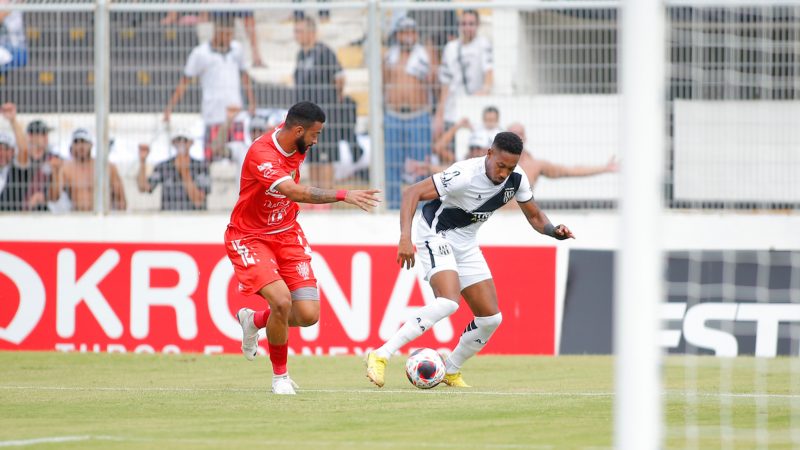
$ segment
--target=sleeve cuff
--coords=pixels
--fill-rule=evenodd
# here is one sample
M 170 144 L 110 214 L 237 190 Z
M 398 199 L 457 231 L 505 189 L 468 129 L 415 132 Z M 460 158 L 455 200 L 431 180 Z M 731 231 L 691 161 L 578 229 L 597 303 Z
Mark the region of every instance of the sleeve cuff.
M 281 183 L 287 180 L 289 180 L 292 178 L 291 177 L 287 175 L 278 179 L 274 182 L 272 184 L 269 189 L 270 191 L 275 190 L 276 187 Z
M 441 186 L 437 180 L 437 176 L 435 176 L 440 174 L 435 174 L 431 176 L 432 181 L 436 191 L 439 197 L 441 197 L 445 194 L 443 194 L 444 189 L 443 186 Z
M 521 199 L 517 199 L 517 202 L 520 203 L 526 203 L 533 200 L 533 194 L 531 194 L 528 198 L 523 200 Z

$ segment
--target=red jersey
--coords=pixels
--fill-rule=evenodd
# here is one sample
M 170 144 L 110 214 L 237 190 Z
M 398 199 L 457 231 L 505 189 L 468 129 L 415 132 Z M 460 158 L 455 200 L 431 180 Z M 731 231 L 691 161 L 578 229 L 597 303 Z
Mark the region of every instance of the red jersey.
M 280 127 L 270 135 L 263 135 L 254 142 L 249 149 L 243 162 L 240 180 L 240 191 L 238 200 L 231 214 L 230 226 L 241 232 L 256 234 L 273 234 L 288 230 L 295 226 L 299 208 L 297 204 L 278 192 L 276 188 L 280 183 L 292 179 L 296 184 L 299 180 L 299 168 L 306 156 L 296 151 L 290 154 L 284 151 L 276 140 Z

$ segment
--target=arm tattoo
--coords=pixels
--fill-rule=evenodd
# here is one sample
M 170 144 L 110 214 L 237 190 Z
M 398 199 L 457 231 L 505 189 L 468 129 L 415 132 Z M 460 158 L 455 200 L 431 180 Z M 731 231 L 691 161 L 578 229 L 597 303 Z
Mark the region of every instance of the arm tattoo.
M 314 204 L 331 203 L 336 202 L 336 191 L 332 190 L 315 187 L 307 187 L 306 192 L 306 202 Z

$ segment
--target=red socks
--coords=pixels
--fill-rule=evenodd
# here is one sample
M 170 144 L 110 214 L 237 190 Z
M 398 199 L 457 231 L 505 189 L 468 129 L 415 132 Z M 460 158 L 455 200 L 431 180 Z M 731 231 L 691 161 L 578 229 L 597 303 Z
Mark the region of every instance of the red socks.
M 253 318 L 254 325 L 259 329 L 266 328 L 267 321 L 270 314 L 270 309 L 267 309 L 263 311 L 255 311 Z
M 268 344 L 269 352 L 269 357 L 272 364 L 274 375 L 283 375 L 287 373 L 288 342 L 278 345 Z M 270 308 L 263 311 L 257 311 L 254 313 L 253 320 L 255 326 L 259 329 L 265 328 L 270 314 Z
M 287 373 L 287 365 L 288 343 L 278 345 L 268 344 L 269 352 L 269 357 L 271 361 L 274 375 L 283 375 Z

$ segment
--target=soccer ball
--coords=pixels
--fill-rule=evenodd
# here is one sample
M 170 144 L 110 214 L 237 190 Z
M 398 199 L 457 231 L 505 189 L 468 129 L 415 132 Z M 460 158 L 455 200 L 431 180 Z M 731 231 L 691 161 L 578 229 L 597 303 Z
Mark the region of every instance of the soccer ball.
M 445 363 L 441 356 L 435 351 L 427 348 L 414 351 L 406 361 L 406 374 L 411 384 L 421 389 L 429 389 L 434 387 L 442 381 L 445 375 Z

